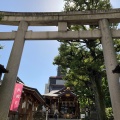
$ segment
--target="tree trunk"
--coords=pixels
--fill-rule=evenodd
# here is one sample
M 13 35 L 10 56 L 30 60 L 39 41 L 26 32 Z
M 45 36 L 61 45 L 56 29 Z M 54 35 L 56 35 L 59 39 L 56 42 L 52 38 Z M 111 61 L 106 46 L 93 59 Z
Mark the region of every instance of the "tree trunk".
M 105 106 L 104 101 L 103 93 L 101 87 L 101 81 L 98 76 L 96 81 L 96 79 L 91 81 L 93 82 L 92 83 L 94 87 L 93 90 L 94 88 L 95 97 L 95 101 L 97 113 L 98 118 L 96 119 L 99 120 L 106 120 Z

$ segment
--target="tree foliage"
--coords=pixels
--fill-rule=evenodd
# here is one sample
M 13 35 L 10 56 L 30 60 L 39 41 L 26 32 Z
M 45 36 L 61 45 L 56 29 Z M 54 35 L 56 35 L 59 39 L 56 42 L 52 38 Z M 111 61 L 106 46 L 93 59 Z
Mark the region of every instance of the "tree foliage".
M 3 19 L 4 15 L 5 14 L 0 14 L 0 21 Z
M 54 64 L 61 65 L 62 69 L 62 71 L 67 74 L 66 75 L 64 79 L 67 80 L 66 86 L 71 86 L 75 89 L 74 90 L 79 97 L 81 107 L 89 106 L 92 110 L 92 108 L 97 110 L 98 112 L 98 119 L 100 120 L 104 120 L 106 119 L 105 112 L 105 108 L 110 107 L 111 107 L 111 105 L 108 87 L 105 70 L 101 40 L 97 39 L 73 39 L 75 40 L 70 40 L 66 41 L 62 40 L 59 49 L 59 55 L 55 57 L 54 62 Z M 111 5 L 109 0 L 81 0 L 65 0 L 65 4 L 64 11 L 79 11 L 92 10 L 111 9 Z M 76 31 L 85 30 L 90 30 L 94 29 L 99 28 L 99 26 L 93 25 L 70 25 L 72 26 L 68 26 L 68 30 Z M 115 40 L 114 43 L 115 43 L 115 47 L 117 54 L 120 50 L 120 44 L 119 40 Z M 110 28 L 116 28 L 117 24 L 112 24 L 111 23 Z M 119 59 L 120 58 L 119 54 L 118 54 L 117 58 Z
M 106 9 L 110 9 L 111 7 L 110 0 L 63 0 L 65 1 L 65 5 L 64 10 L 67 11 L 77 11 L 92 10 L 97 10 Z

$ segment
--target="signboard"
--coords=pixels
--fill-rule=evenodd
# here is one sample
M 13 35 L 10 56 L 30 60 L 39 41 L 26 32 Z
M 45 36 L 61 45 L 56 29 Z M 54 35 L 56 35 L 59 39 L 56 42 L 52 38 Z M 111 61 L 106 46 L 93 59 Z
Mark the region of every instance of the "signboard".
M 10 108 L 11 111 L 17 111 L 19 104 L 22 92 L 23 88 L 23 84 L 16 83 L 15 86 L 12 100 Z
M 85 114 L 81 114 L 81 118 L 85 118 Z

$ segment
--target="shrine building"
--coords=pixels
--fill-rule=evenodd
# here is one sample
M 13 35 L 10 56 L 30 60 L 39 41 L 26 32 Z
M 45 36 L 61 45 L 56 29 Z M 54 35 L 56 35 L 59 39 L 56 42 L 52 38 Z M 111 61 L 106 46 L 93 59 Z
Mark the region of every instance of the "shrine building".
M 45 94 L 43 96 L 45 100 L 47 105 L 48 105 L 50 110 L 49 113 L 49 118 L 53 118 L 54 112 L 56 108 L 58 109 L 59 113 L 59 118 L 66 118 L 64 119 L 68 118 L 72 119 L 73 118 L 79 118 L 80 116 L 80 109 L 79 102 L 77 96 L 73 91 L 72 88 L 68 87 L 65 87 L 65 80 L 61 79 L 63 78 L 63 76 L 60 72 L 60 67 L 58 67 L 57 76 L 53 76 L 49 77 L 49 81 L 47 85 L 46 83 Z

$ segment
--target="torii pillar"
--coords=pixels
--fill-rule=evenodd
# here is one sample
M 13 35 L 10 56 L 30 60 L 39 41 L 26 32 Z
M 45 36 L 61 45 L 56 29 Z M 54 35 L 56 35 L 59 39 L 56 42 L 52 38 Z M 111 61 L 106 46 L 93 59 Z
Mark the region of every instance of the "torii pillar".
M 28 26 L 27 22 L 23 21 L 21 21 L 18 28 L 12 49 L 8 63 L 7 68 L 9 71 L 9 73 L 5 74 L 3 80 L 2 85 L 0 89 L 0 120 L 8 120 L 8 115 L 11 102 L 14 89 L 14 88 L 16 81 L 19 67 L 21 58 L 24 45 L 25 40 L 24 39 Z
M 117 62 L 116 55 L 113 42 L 111 32 L 109 26 L 108 20 L 106 19 L 102 19 L 102 21 L 101 19 L 99 23 L 100 27 L 102 36 L 101 40 L 103 48 L 103 51 L 105 64 L 107 76 L 109 88 L 111 100 L 113 111 L 114 119 L 116 120 L 120 120 L 120 90 L 119 77 L 120 75 L 115 73 L 114 75 L 112 71 L 115 67 L 116 67 L 118 63 Z

